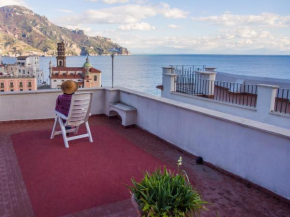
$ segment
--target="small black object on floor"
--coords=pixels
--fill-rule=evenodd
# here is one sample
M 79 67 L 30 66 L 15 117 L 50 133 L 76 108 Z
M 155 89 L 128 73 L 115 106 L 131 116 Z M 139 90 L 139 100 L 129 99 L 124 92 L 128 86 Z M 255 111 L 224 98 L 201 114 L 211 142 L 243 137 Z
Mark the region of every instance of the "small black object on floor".
M 196 164 L 203 164 L 203 158 L 201 157 L 197 157 L 196 160 Z

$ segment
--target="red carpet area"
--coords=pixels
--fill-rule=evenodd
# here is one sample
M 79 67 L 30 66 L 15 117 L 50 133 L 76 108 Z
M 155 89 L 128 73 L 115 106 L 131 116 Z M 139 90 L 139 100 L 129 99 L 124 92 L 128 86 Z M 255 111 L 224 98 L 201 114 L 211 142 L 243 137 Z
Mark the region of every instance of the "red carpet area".
M 141 180 L 143 170 L 153 171 L 157 166 L 164 166 L 162 162 L 140 149 L 124 138 L 112 129 L 104 126 L 91 126 L 94 142 L 90 143 L 87 138 L 69 142 L 70 148 L 66 150 L 61 136 L 56 136 L 54 140 L 49 140 L 51 131 L 40 131 L 26 132 L 12 135 L 11 137 L 14 147 L 33 208 L 36 217 L 48 217 L 59 216 L 77 212 L 86 209 L 127 199 L 130 197 L 129 190 L 123 185 L 131 183 L 130 179 L 134 177 Z

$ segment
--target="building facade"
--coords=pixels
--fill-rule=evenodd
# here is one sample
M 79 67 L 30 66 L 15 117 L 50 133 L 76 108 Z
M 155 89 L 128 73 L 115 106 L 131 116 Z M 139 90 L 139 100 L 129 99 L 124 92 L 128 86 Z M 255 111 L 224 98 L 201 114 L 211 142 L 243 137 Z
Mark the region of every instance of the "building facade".
M 12 77 L 10 76 L 0 76 L 0 92 L 5 92 L 24 91 L 28 91 L 37 90 L 37 82 L 35 77 L 31 76 Z
M 37 77 L 36 79 L 37 71 L 37 64 L 39 65 L 40 64 L 35 61 L 37 60 L 36 56 L 32 58 L 26 56 L 27 61 L 24 60 L 24 56 L 22 59 L 21 57 L 21 62 L 17 58 L 17 62 L 14 64 L 4 64 L 0 59 L 0 92 L 5 92 L 24 91 L 28 91 L 37 90 Z M 30 61 L 34 61 L 33 63 Z
M 57 66 L 55 67 L 54 68 L 51 62 L 49 63 L 50 83 L 50 87 L 54 89 L 55 88 L 60 89 L 62 83 L 67 80 L 71 80 L 75 81 L 78 85 L 79 88 L 84 88 L 101 87 L 101 71 L 92 67 L 91 63 L 89 62 L 89 58 L 87 57 L 86 61 L 82 67 L 67 67 L 66 64 L 66 60 L 64 43 L 63 42 L 59 43 L 58 42 L 58 47 Z
M 44 82 L 44 75 L 43 71 L 39 69 L 39 56 L 33 55 L 29 56 L 18 56 L 15 64 L 7 64 L 6 67 L 6 72 L 10 75 L 11 75 L 19 77 L 25 76 L 24 77 L 28 76 L 33 76 L 35 77 L 37 81 L 37 85 L 42 85 Z

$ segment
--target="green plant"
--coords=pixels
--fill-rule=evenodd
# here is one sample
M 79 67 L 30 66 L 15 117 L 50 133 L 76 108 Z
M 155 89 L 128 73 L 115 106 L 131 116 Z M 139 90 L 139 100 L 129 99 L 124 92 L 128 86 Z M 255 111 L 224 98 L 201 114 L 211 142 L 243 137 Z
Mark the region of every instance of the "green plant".
M 208 204 L 204 201 L 202 201 L 200 195 L 194 190 L 189 181 L 185 172 L 181 173 L 177 172 L 177 173 L 172 172 L 165 167 L 164 166 L 163 170 L 160 168 L 153 172 L 152 173 L 146 172 L 141 182 L 136 182 L 136 180 L 132 179 L 133 186 L 127 186 L 130 190 L 142 211 L 142 216 L 155 217 L 163 217 L 172 216 L 181 217 L 194 216 L 199 215 L 199 211 L 204 208 L 203 205 Z M 180 158 L 178 162 L 178 168 L 182 163 Z

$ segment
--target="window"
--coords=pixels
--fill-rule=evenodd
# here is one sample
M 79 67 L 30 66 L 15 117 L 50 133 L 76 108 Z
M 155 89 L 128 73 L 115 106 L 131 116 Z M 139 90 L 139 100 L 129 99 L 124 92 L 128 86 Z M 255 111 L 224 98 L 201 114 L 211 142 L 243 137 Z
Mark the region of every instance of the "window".
M 20 83 L 20 87 L 23 87 L 23 83 L 21 81 Z
M 19 68 L 19 73 L 21 73 L 21 70 Z
M 0 92 L 4 92 L 4 90 L 1 90 Z
M 94 81 L 97 81 L 97 76 L 94 76 Z
M 31 91 L 31 89 L 28 90 Z
M 1 88 L 4 88 L 4 83 L 1 83 Z
M 32 87 L 30 80 L 28 83 L 28 87 Z
M 56 80 L 53 81 L 56 82 Z
M 10 87 L 13 88 L 13 82 L 10 82 Z
M 12 92 L 15 90 L 11 89 L 11 93 Z
M 20 89 L 20 91 L 23 91 L 23 89 Z
M 23 70 L 23 74 L 25 74 L 25 70 Z

